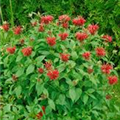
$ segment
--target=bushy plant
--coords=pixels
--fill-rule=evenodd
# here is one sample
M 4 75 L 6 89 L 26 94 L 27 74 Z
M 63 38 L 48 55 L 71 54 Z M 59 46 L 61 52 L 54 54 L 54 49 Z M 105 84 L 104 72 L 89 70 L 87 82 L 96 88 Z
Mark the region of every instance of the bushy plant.
M 107 35 L 99 35 L 97 31 L 101 28 L 96 24 L 85 24 L 86 20 L 81 16 L 76 17 L 72 20 L 68 15 L 61 15 L 58 20 L 54 20 L 53 16 L 47 15 L 49 16 L 41 16 L 40 20 L 33 20 L 31 23 L 28 31 L 25 31 L 24 27 L 20 26 L 17 26 L 13 28 L 9 28 L 9 24 L 5 23 L 1 28 L 1 34 L 11 35 L 13 40 L 6 46 L 1 45 L 1 54 L 0 58 L 1 60 L 0 64 L 1 72 L 1 79 L 0 83 L 2 96 L 1 95 L 2 104 L 0 112 L 1 119 L 6 120 L 36 120 L 34 119 L 48 120 L 109 120 L 115 116 L 120 109 L 115 105 L 115 110 L 111 112 L 111 105 L 113 106 L 110 101 L 112 97 L 112 86 L 116 84 L 118 80 L 116 71 L 114 69 L 114 64 L 111 60 L 111 56 L 108 56 L 108 51 L 106 51 L 106 47 L 110 45 L 112 40 L 111 36 Z

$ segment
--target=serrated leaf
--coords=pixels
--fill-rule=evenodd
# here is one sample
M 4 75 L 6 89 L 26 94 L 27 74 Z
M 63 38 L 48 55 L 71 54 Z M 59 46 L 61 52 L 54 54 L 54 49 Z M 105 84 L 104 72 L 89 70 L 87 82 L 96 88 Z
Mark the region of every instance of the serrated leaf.
M 74 101 L 77 101 L 80 97 L 82 93 L 82 89 L 78 88 L 76 90 L 76 100 Z
M 17 86 L 15 89 L 15 93 L 17 97 L 18 99 L 22 91 L 22 87 L 21 86 Z
M 44 88 L 44 84 L 40 84 L 40 82 L 37 82 L 36 87 L 37 94 L 38 96 L 43 92 Z
M 55 105 L 53 100 L 51 99 L 49 99 L 48 102 L 49 106 L 54 110 L 55 110 Z
M 32 74 L 35 68 L 35 66 L 31 64 L 32 65 L 29 65 L 26 71 L 26 75 L 29 75 L 31 72 Z
M 69 91 L 69 95 L 72 101 L 74 102 L 76 98 L 76 93 L 75 88 L 71 88 Z
M 89 96 L 88 98 L 88 95 L 84 94 L 83 99 L 84 104 L 86 104 L 88 100 Z
M 16 76 L 19 77 L 24 74 L 24 68 L 19 68 L 17 72 L 16 71 Z

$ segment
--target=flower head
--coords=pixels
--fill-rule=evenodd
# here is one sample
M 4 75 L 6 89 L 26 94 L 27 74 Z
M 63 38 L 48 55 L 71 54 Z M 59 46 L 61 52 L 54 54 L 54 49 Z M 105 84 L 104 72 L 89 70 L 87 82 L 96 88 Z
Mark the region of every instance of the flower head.
M 50 70 L 49 72 L 48 70 L 47 76 L 52 80 L 54 80 L 58 78 L 59 76 L 59 71 L 57 70 Z
M 97 31 L 99 28 L 99 27 L 96 23 L 95 25 L 93 24 L 94 25 L 89 25 L 88 28 L 88 32 L 89 30 L 90 34 L 94 35 Z
M 38 72 L 42 74 L 44 71 L 44 69 L 42 68 L 38 68 Z
M 108 78 L 110 86 L 111 85 L 112 85 L 116 84 L 118 80 L 117 76 L 113 75 L 115 76 L 109 76 Z
M 47 42 L 50 46 L 54 46 L 56 43 L 56 38 L 54 37 L 47 37 Z
M 72 20 L 73 24 L 76 26 L 80 26 L 84 25 L 84 24 L 86 21 L 83 17 L 79 16 L 79 17 Z
M 7 32 L 9 29 L 9 25 L 10 24 L 6 23 L 2 25 L 2 28 Z
M 85 33 L 77 32 L 75 35 L 76 39 L 80 41 L 82 41 L 86 39 L 87 39 L 88 35 Z
M 69 59 L 70 55 L 68 54 L 61 53 L 60 56 L 62 61 L 67 62 Z
M 112 37 L 108 35 L 105 35 L 101 37 L 107 42 L 112 42 Z
M 96 48 L 96 52 L 97 56 L 102 57 L 106 55 L 105 49 L 101 47 L 97 47 L 99 48 Z
M 11 54 L 15 54 L 14 53 L 16 49 L 15 45 L 14 47 L 9 47 L 5 50 Z
M 53 16 L 49 15 L 45 16 L 42 16 L 41 19 L 41 23 L 48 24 L 53 21 Z
M 85 58 L 87 60 L 91 59 L 90 58 L 91 53 L 89 51 L 87 52 L 86 52 L 82 54 L 83 58 Z
M 30 56 L 32 52 L 32 48 L 30 47 L 25 47 L 27 48 L 23 48 L 22 51 L 23 55 L 26 56 Z
M 59 36 L 61 39 L 61 40 L 65 40 L 68 36 L 68 33 L 60 33 Z
M 22 32 L 22 27 L 20 26 L 16 26 L 18 27 L 14 28 L 14 34 L 18 35 L 19 34 Z
M 46 69 L 49 70 L 53 67 L 52 66 L 51 62 L 45 62 L 45 64 L 44 64 Z
M 42 24 L 41 23 L 38 29 L 39 32 L 43 32 L 44 30 L 44 25 Z
M 112 65 L 108 64 L 103 64 L 101 67 L 102 72 L 106 74 L 110 74 L 111 70 L 113 69 Z
M 69 21 L 70 21 L 70 17 L 67 15 L 61 15 L 60 17 L 59 15 L 59 20 L 60 22 L 65 23 Z
M 42 115 L 45 114 L 45 106 L 42 106 L 42 111 L 41 111 L 35 116 L 39 119 L 40 119 L 44 116 Z

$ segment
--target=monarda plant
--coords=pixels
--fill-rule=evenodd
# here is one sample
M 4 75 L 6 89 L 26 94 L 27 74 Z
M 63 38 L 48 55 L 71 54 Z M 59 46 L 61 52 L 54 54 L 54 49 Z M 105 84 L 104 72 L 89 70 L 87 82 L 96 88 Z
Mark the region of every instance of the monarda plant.
M 46 16 L 41 16 L 40 20 L 35 20 L 30 23 L 27 32 L 23 26 L 15 26 L 14 28 L 10 28 L 10 24 L 6 23 L 1 26 L 1 33 L 2 39 L 7 36 L 9 36 L 10 42 L 5 45 L 1 45 L 0 51 L 1 51 L 0 61 L 1 74 L 0 78 L 1 94 L 1 106 L 0 114 L 1 120 L 111 120 L 111 118 L 115 116 L 117 107 L 116 107 L 115 111 L 111 111 L 111 102 L 114 96 L 112 90 L 113 86 L 117 83 L 118 79 L 118 75 L 114 69 L 114 63 L 111 62 L 111 56 L 108 55 L 108 51 L 106 49 L 112 41 L 112 37 L 108 35 L 99 35 L 98 31 L 101 27 L 97 24 L 88 24 L 86 20 L 82 16 L 72 19 L 67 15 L 63 15 L 59 16 L 58 20 L 54 20 L 54 17 L 50 15 Z

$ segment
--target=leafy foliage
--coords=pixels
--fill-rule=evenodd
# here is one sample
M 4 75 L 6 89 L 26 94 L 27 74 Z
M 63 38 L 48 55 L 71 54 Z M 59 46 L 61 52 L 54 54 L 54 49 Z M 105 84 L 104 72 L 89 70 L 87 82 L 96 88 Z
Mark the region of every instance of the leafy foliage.
M 99 54 L 96 52 L 96 48 L 102 47 L 106 50 L 110 43 L 105 41 L 102 36 L 97 33 L 98 27 L 97 25 L 88 25 L 92 27 L 90 27 L 86 24 L 82 26 L 77 26 L 73 25 L 71 21 L 69 23 L 69 16 L 64 15 L 60 17 L 63 19 L 60 20 L 58 25 L 58 20 L 53 21 L 53 16 L 47 16 L 41 17 L 42 24 L 39 20 L 34 20 L 38 23 L 34 26 L 30 26 L 27 32 L 25 29 L 17 31 L 17 35 L 11 27 L 8 31 L 1 30 L 2 35 L 6 33 L 8 37 L 10 34 L 14 40 L 10 41 L 8 45 L 1 45 L 1 54 L 0 58 L 1 77 L 0 85 L 2 90 L 2 94 L 3 104 L 1 108 L 0 113 L 1 119 L 7 120 L 8 119 L 12 120 L 25 119 L 36 120 L 34 119 L 53 120 L 69 120 L 90 120 L 94 119 L 101 120 L 111 120 L 114 116 L 119 114 L 120 109 L 109 100 L 106 100 L 106 95 L 110 94 L 112 97 L 112 85 L 110 84 L 115 84 L 117 79 L 114 79 L 113 83 L 108 82 L 107 77 L 110 76 L 105 74 L 106 71 L 101 69 L 102 64 L 108 63 L 114 66 L 114 62 L 111 62 L 110 57 L 107 51 L 102 50 Z M 67 33 L 68 35 L 63 41 L 61 38 L 59 33 Z M 110 67 L 111 71 L 111 75 L 114 75 L 118 76 L 116 71 Z M 68 26 L 62 26 L 67 21 Z M 44 69 L 39 73 L 38 68 Z M 113 106 L 114 111 L 110 110 Z M 80 32 L 80 35 L 75 33 Z M 43 111 L 45 106 L 45 112 Z M 41 30 L 41 25 L 43 25 Z

